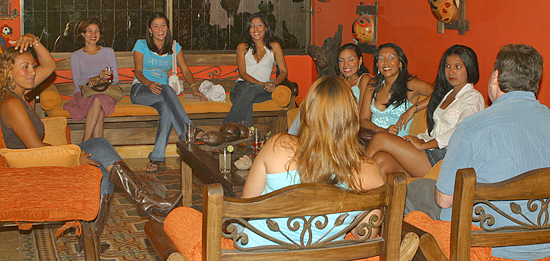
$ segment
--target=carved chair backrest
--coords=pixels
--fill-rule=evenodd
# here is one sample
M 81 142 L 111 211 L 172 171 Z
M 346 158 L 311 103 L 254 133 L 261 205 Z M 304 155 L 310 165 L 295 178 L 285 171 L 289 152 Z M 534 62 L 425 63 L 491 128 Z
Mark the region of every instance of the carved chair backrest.
M 404 207 L 406 192 L 406 177 L 401 173 L 389 175 L 387 184 L 381 187 L 361 193 L 356 193 L 328 184 L 302 184 L 290 186 L 262 196 L 249 199 L 223 198 L 223 190 L 220 184 L 211 184 L 206 187 L 204 193 L 203 222 L 203 260 L 288 260 L 353 259 L 381 255 L 383 260 L 398 260 Z M 332 238 L 322 238 L 314 242 L 306 240 L 294 243 L 287 242 L 276 246 L 261 247 L 253 249 L 240 250 L 238 242 L 241 238 L 242 234 L 235 230 L 235 222 L 245 226 L 251 225 L 247 221 L 251 218 L 264 219 L 269 227 L 271 218 L 286 217 L 294 217 L 288 220 L 304 220 L 304 224 L 297 222 L 287 222 L 289 231 L 297 226 L 297 233 L 310 233 L 310 228 L 326 225 L 345 233 L 364 217 L 360 215 L 345 229 L 337 228 L 340 218 L 346 218 L 345 214 L 339 217 L 334 224 L 322 224 L 327 214 L 368 210 L 362 213 L 365 215 L 375 209 L 380 209 L 382 213 L 378 220 L 370 219 L 375 223 L 382 219 L 380 237 L 361 240 L 356 239 L 332 240 Z M 220 250 L 222 236 L 233 240 L 236 250 Z M 364 232 L 369 233 L 370 227 L 366 226 Z M 269 229 L 276 229 L 272 225 Z
M 478 246 L 483 247 L 490 247 L 524 245 L 546 243 L 550 242 L 550 226 L 548 208 L 550 197 L 550 190 L 548 186 L 550 182 L 550 168 L 543 168 L 529 171 L 515 177 L 496 183 L 476 183 L 476 173 L 472 168 L 458 170 L 455 182 L 452 216 L 451 243 L 451 260 L 470 260 L 470 247 Z M 481 227 L 482 231 L 471 231 L 472 220 L 480 223 L 474 223 Z M 499 203 L 493 201 L 510 201 L 504 203 L 510 207 L 503 209 Z M 497 225 L 501 222 L 506 222 L 505 226 Z

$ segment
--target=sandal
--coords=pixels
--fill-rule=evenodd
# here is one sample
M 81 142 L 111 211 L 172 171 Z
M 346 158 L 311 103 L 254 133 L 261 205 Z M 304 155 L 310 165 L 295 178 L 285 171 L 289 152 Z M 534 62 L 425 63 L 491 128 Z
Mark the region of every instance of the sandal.
M 158 161 L 156 161 L 150 160 L 147 166 L 146 171 L 149 172 L 154 172 L 158 171 L 160 162 Z
M 195 140 L 200 140 L 206 133 L 205 131 L 197 127 L 196 129 L 195 127 L 195 134 L 194 132 L 195 138 Z

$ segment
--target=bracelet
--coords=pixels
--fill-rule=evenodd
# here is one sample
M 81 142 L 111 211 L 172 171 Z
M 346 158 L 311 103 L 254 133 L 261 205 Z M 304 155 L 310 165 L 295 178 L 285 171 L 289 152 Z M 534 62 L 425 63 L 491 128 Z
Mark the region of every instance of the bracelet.
M 418 113 L 419 109 L 418 108 L 418 104 L 416 104 L 416 112 L 414 113 Z
M 195 83 L 194 83 L 190 85 L 191 89 L 193 86 L 199 86 Z
M 39 40 L 36 36 L 35 38 L 38 42 L 36 44 L 32 44 L 33 47 L 35 47 L 39 45 L 40 42 L 40 38 Z

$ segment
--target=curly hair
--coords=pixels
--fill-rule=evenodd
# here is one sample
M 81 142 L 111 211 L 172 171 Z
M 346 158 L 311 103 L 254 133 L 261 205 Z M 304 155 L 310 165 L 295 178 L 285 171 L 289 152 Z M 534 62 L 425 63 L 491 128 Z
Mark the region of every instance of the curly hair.
M 244 42 L 245 42 L 247 46 L 247 50 L 252 48 L 253 54 L 256 54 L 257 50 L 256 46 L 252 38 L 252 35 L 250 34 L 250 30 L 252 26 L 252 21 L 254 18 L 258 18 L 264 23 L 265 29 L 265 35 L 263 39 L 264 44 L 267 49 L 272 50 L 271 43 L 272 42 L 274 41 L 270 26 L 268 21 L 263 13 L 259 12 L 258 12 L 251 15 L 248 20 L 246 28 L 244 32 Z
M 100 38 L 97 42 L 98 46 L 99 45 L 103 44 L 104 40 L 103 34 L 101 34 L 102 30 L 103 32 L 103 27 L 99 20 L 95 18 L 87 17 L 88 18 L 84 18 L 79 22 L 77 28 L 76 26 L 75 40 L 79 45 L 83 45 L 85 42 L 84 36 L 83 38 L 82 34 L 86 32 L 86 28 L 91 24 L 96 24 L 99 28 L 100 32 Z
M 4 97 L 10 88 L 10 84 L 14 81 L 11 79 L 11 73 L 16 57 L 24 53 L 29 53 L 29 51 L 25 51 L 21 53 L 21 52 L 13 47 L 10 47 L 3 51 L 0 61 L 0 99 Z
M 448 81 L 446 77 L 445 70 L 446 61 L 448 56 L 455 55 L 459 56 L 461 59 L 467 72 L 467 82 L 474 84 L 478 82 L 479 78 L 479 70 L 477 56 L 475 52 L 469 47 L 462 45 L 455 45 L 447 49 L 440 61 L 438 73 L 434 86 L 434 90 L 427 108 L 427 119 L 428 133 L 431 133 L 435 123 L 434 124 L 433 114 L 447 93 L 454 88 Z
M 379 46 L 373 55 L 374 59 L 374 72 L 377 73 L 370 85 L 375 87 L 374 94 L 375 95 L 382 90 L 384 80 L 385 80 L 378 67 L 378 63 L 379 55 L 382 49 L 388 48 L 392 48 L 396 53 L 401 64 L 401 68 L 397 78 L 392 85 L 391 90 L 391 96 L 387 103 L 383 104 L 387 107 L 393 104 L 397 107 L 399 106 L 407 100 L 407 94 L 410 90 L 407 86 L 408 82 L 416 77 L 410 75 L 408 69 L 408 60 L 403 50 L 397 45 L 393 43 L 386 43 Z
M 302 183 L 328 183 L 332 184 L 345 183 L 354 191 L 361 191 L 361 183 L 354 177 L 360 170 L 361 165 L 365 158 L 363 148 L 357 138 L 360 127 L 360 121 L 356 101 L 347 82 L 340 77 L 334 76 L 330 77 L 322 77 L 313 83 L 300 108 L 300 118 L 301 124 L 298 131 L 298 144 L 295 154 L 286 167 L 289 168 L 291 162 L 296 162 L 298 172 Z

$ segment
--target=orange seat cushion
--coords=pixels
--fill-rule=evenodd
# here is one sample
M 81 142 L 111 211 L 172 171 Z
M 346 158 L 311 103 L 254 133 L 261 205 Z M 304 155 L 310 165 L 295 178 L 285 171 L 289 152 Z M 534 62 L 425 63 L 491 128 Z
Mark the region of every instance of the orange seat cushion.
M 96 218 L 99 208 L 99 193 L 102 176 L 101 170 L 93 166 L 86 165 L 71 168 L 65 167 L 43 167 L 21 168 L 20 169 L 0 167 L 0 221 L 14 221 L 37 222 L 73 220 L 81 220 L 90 221 Z
M 418 211 L 414 211 L 409 213 L 408 213 L 404 219 L 404 221 L 409 223 L 433 235 L 437 242 L 440 248 L 447 258 L 450 258 L 450 249 L 451 227 L 451 222 L 445 221 L 436 220 L 432 220 L 429 216 L 422 212 Z M 472 247 L 470 253 L 470 260 L 489 260 L 492 254 L 492 247 Z M 479 227 L 472 224 L 472 230 L 482 230 Z
M 202 101 L 194 99 L 188 99 L 181 95 L 178 97 L 184 108 L 187 114 L 223 112 L 229 112 L 232 105 L 228 94 L 225 102 L 206 101 Z M 142 105 L 132 104 L 129 97 L 123 97 L 123 99 L 117 102 L 115 106 L 115 111 L 107 117 L 128 116 L 158 115 L 157 111 L 151 107 Z M 254 111 L 277 111 L 285 109 L 272 100 L 253 104 Z M 71 118 L 70 113 L 63 109 L 63 104 L 70 101 L 68 100 L 62 100 L 61 105 L 48 111 L 48 116 L 53 117 L 59 116 L 62 117 Z

